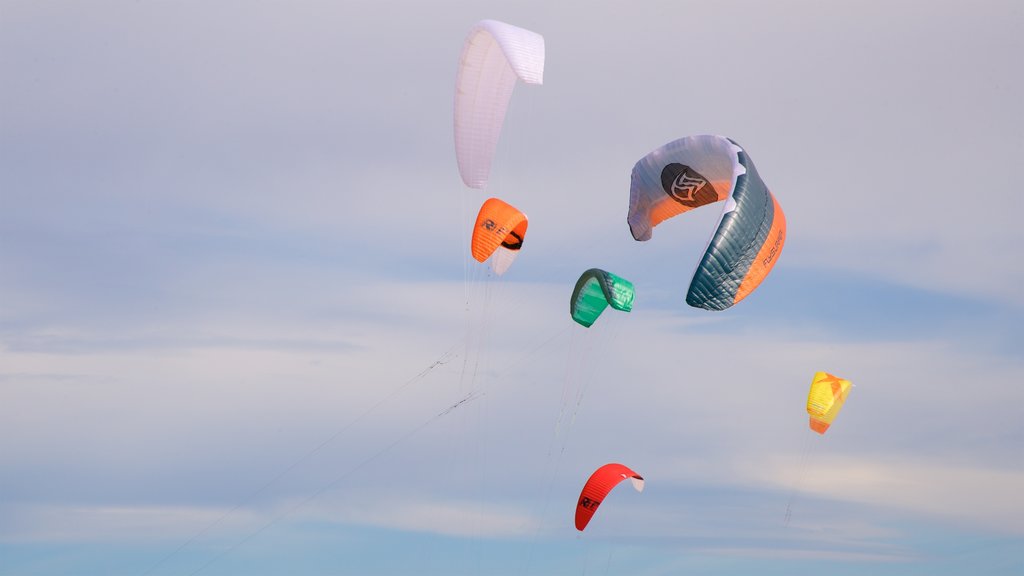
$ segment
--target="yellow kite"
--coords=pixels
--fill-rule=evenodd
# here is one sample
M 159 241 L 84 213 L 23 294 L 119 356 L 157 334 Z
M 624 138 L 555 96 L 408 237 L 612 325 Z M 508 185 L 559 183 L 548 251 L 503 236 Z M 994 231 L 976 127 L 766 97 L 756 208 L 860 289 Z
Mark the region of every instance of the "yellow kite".
M 810 416 L 810 428 L 819 434 L 824 434 L 828 429 L 845 402 L 852 384 L 849 380 L 842 379 L 826 372 L 816 372 L 811 384 L 807 402 L 807 411 Z

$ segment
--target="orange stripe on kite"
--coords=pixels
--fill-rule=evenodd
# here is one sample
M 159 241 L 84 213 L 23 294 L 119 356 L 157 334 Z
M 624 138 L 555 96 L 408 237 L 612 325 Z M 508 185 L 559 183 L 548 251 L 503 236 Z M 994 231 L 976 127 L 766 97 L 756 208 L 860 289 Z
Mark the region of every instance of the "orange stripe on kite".
M 778 260 L 785 242 L 786 230 L 786 220 L 783 212 L 774 195 L 769 192 L 773 205 L 772 225 L 764 243 L 761 247 L 740 285 L 737 291 L 733 304 L 737 303 L 756 289 L 767 276 Z

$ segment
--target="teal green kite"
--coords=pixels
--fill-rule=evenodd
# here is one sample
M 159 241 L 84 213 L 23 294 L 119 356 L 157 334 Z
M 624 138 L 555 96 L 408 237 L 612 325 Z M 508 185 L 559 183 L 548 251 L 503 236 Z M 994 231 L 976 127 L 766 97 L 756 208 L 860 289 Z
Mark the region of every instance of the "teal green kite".
M 634 288 L 632 283 L 616 275 L 597 268 L 593 268 L 584 272 L 576 283 L 570 302 L 570 313 L 574 321 L 585 327 L 590 327 L 610 304 L 614 309 L 626 312 L 631 311 L 634 299 Z

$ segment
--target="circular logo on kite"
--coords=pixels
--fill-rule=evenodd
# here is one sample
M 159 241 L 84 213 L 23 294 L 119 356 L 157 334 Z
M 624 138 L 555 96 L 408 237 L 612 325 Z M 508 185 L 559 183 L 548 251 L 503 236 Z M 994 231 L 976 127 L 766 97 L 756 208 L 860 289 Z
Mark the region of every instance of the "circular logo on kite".
M 486 219 L 480 226 L 489 231 L 493 231 L 496 227 L 496 223 L 491 219 Z
M 707 179 L 688 166 L 678 163 L 670 163 L 664 167 L 661 176 L 663 190 L 676 201 L 688 207 L 695 207 L 714 202 L 718 199 L 717 193 Z

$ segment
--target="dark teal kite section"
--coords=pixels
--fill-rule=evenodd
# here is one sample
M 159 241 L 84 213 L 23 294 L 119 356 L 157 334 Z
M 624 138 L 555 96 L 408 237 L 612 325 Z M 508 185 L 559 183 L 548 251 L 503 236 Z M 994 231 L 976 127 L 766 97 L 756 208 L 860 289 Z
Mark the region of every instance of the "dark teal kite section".
M 736 204 L 735 209 L 725 213 L 696 270 L 686 297 L 686 302 L 691 306 L 714 311 L 724 310 L 735 304 L 738 291 L 760 249 L 766 242 L 773 223 L 774 213 L 774 201 L 769 191 L 746 152 L 741 150 L 737 153 L 739 162 L 745 169 L 745 173 L 738 176 L 732 196 Z

